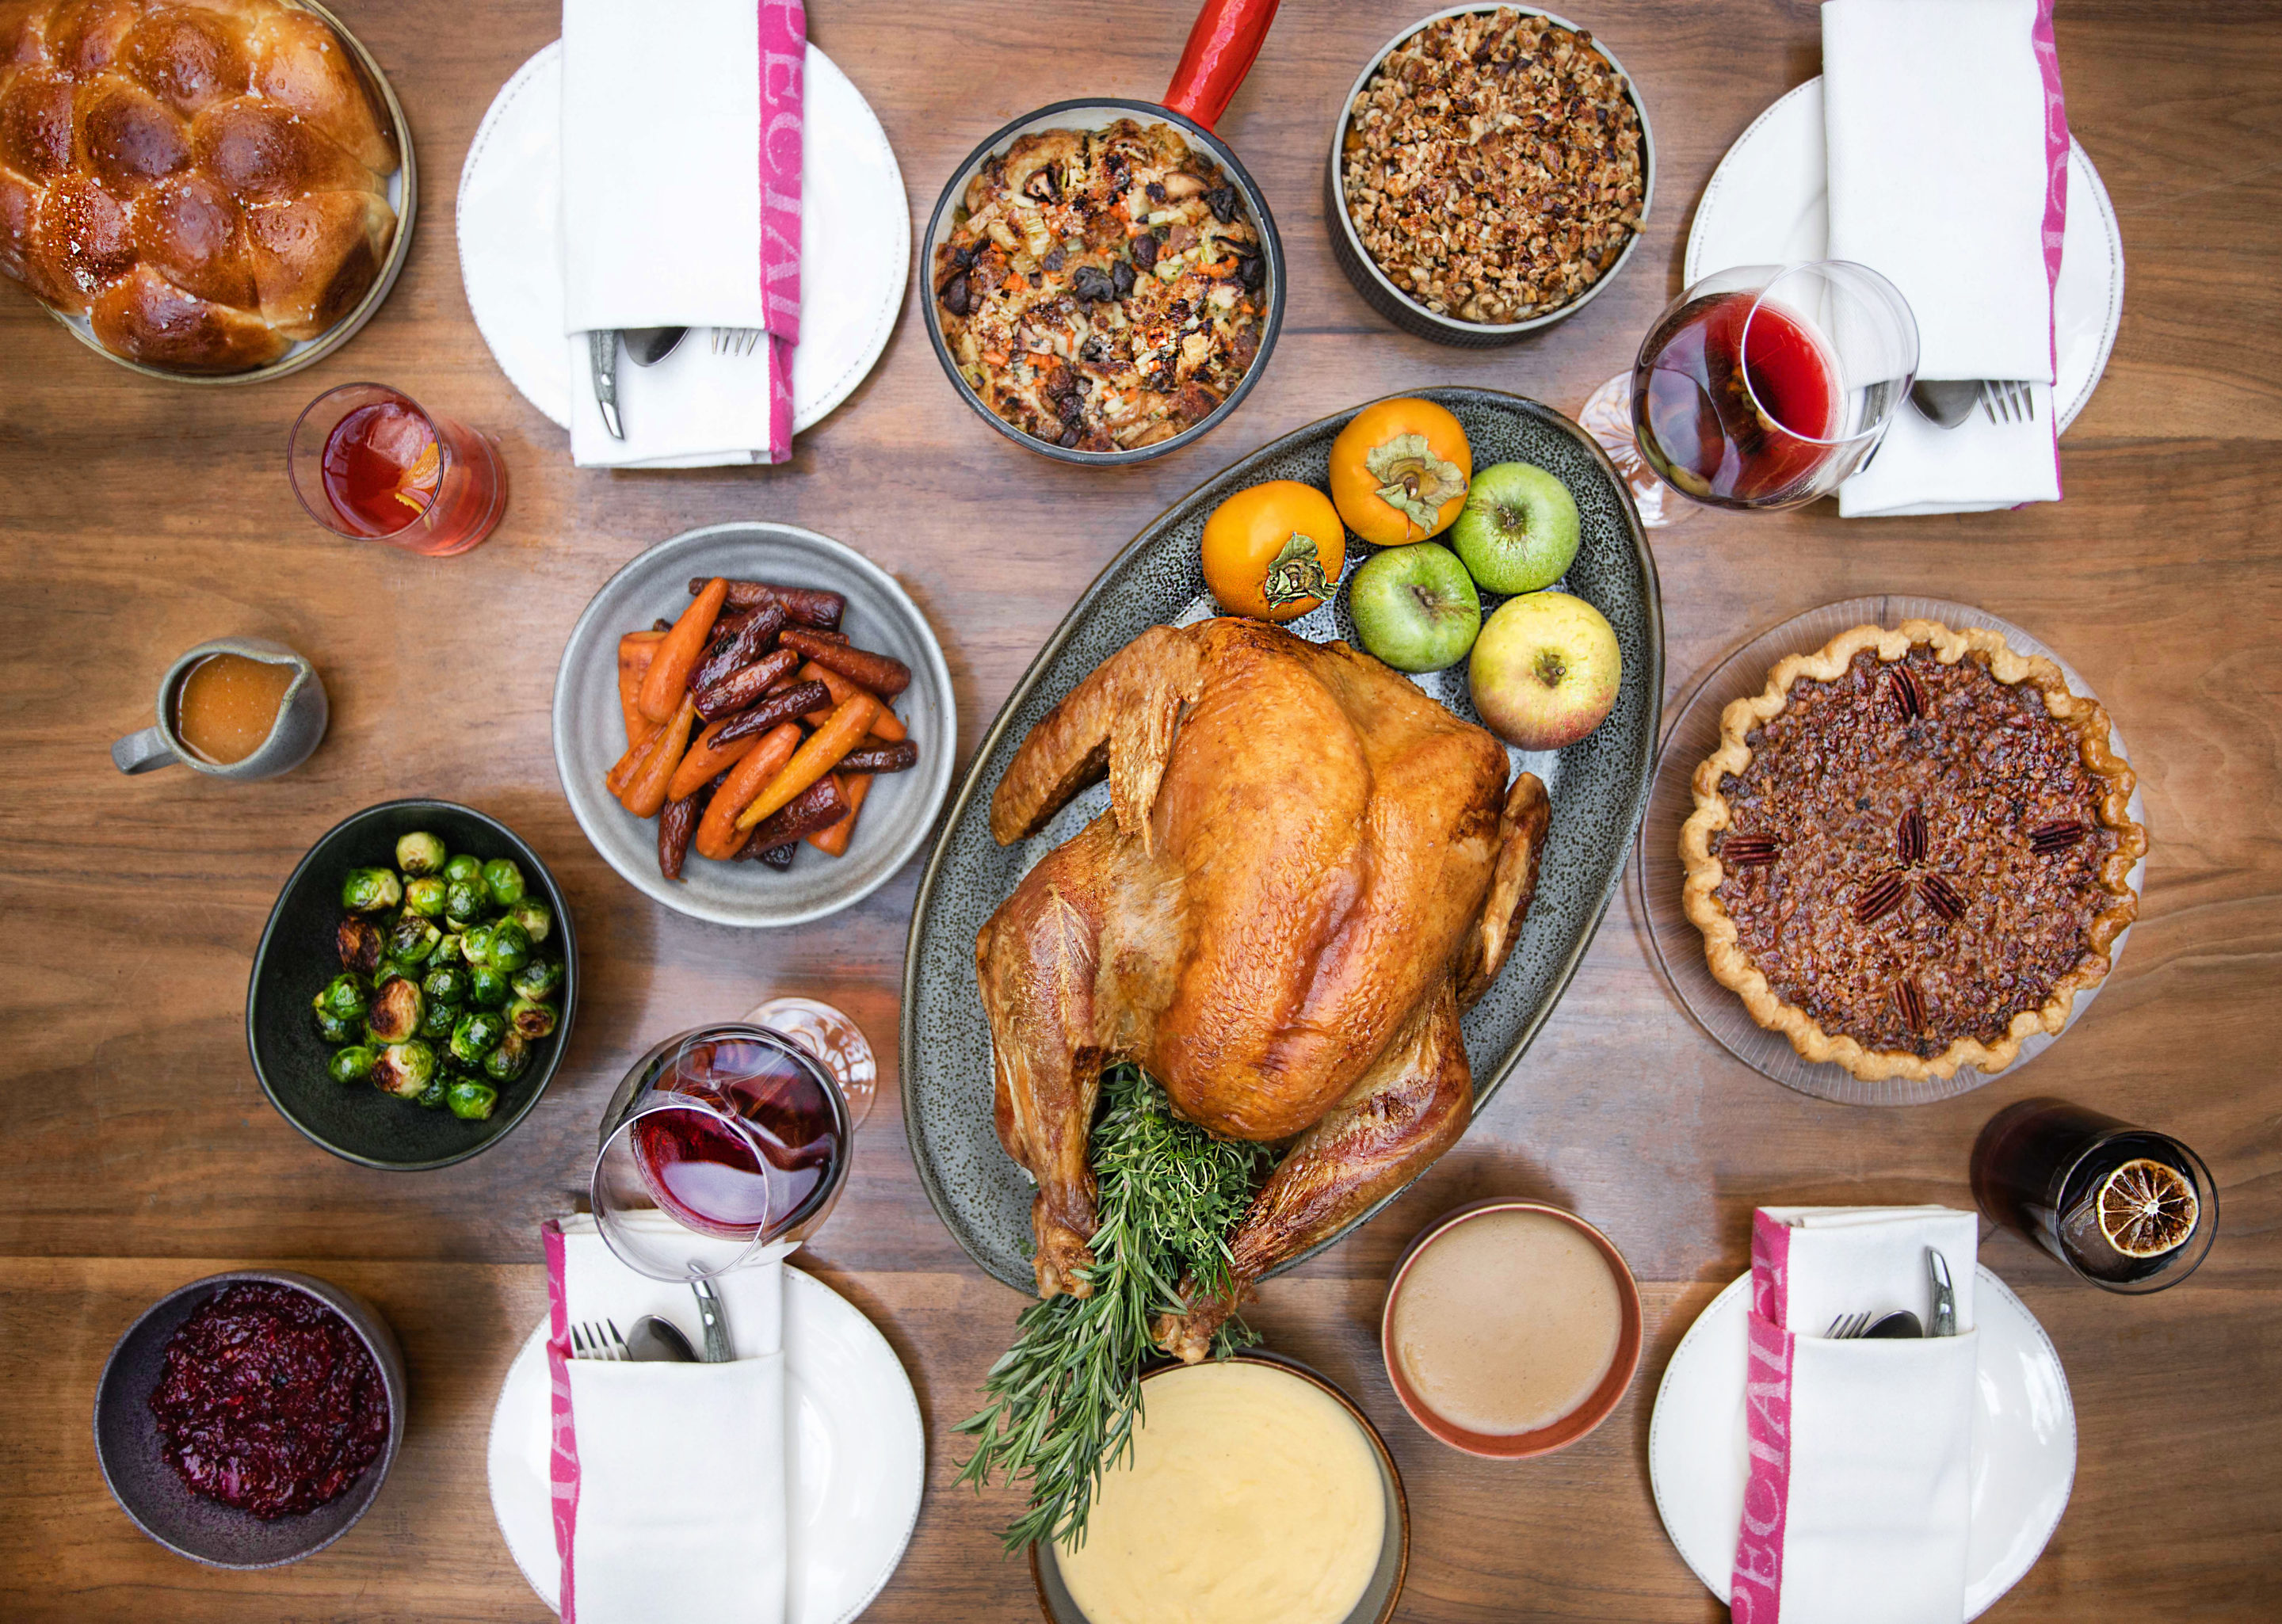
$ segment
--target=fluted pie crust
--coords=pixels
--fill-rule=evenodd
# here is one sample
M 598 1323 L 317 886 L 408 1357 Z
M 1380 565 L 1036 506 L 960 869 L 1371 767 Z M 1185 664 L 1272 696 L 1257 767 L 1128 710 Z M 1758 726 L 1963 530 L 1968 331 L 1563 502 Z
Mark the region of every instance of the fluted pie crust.
M 2030 1035 L 2062 1030 L 2076 994 L 2107 975 L 2113 943 L 2138 911 L 2128 875 L 2146 847 L 2146 834 L 2127 809 L 2136 777 L 2110 747 L 2108 717 L 2096 700 L 2072 693 L 2053 661 L 2013 650 L 1999 632 L 1913 619 L 1894 629 L 1858 625 L 1812 653 L 1787 656 L 1774 666 L 1764 691 L 1725 708 L 1719 748 L 1698 767 L 1693 779 L 1696 808 L 1680 831 L 1684 911 L 1703 933 L 1711 973 L 1740 996 L 1756 1023 L 1787 1038 L 1805 1061 L 1838 1063 L 1861 1080 L 1945 1079 L 1967 1063 L 1991 1074 L 2011 1063 Z M 1937 1050 L 1930 1037 L 1912 1049 L 1864 1041 L 1781 996 L 1746 946 L 1719 889 L 1731 870 L 1719 855 L 1735 814 L 1726 786 L 1741 784 L 1753 759 L 1752 736 L 1791 706 L 1797 683 L 1839 684 L 1866 649 L 1883 665 L 1877 679 L 1904 724 L 1929 701 L 1906 663 L 1913 647 L 1925 648 L 1944 668 L 1977 657 L 1998 684 L 2039 689 L 2050 721 L 2075 738 L 2076 757 L 2089 780 L 2086 810 L 2115 843 L 2089 873 L 2095 895 L 2073 966 L 2023 994 L 2041 1001 L 2012 1015 L 2000 1032 L 1955 1035 Z M 1913 807 L 1899 814 L 1897 855 L 1868 858 L 1857 844 L 1836 854 L 1854 866 L 1837 884 L 1821 871 L 1798 878 L 1789 908 L 1851 909 L 1857 936 L 1907 905 L 1929 911 L 1921 921 L 1900 921 L 1928 938 L 1984 909 L 1970 924 L 1985 939 L 2046 924 L 2007 885 L 1968 900 L 1929 853 L 1925 819 Z M 1967 857 L 2006 841 L 1996 858 L 2019 866 L 2080 843 L 2093 826 L 2059 822 L 2002 836 L 1976 824 L 1965 841 Z M 1914 975 L 1895 982 L 1893 1020 L 1921 1031 L 1933 1023 Z M 1781 862 L 1780 841 L 1736 831 L 1734 839 L 1750 844 L 1751 867 Z M 1851 806 L 1870 808 L 1873 793 L 1890 789 L 1874 766 L 1855 768 L 1863 794 Z M 1808 783 L 1825 796 L 1848 767 L 1819 759 Z

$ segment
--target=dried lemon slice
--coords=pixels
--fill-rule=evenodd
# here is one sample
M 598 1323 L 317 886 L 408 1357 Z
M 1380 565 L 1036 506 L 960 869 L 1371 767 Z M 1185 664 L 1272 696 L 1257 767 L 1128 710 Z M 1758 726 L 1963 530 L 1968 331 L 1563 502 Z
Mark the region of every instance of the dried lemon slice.
M 2107 1177 L 2096 1196 L 2099 1224 L 2104 1235 L 2121 1255 L 2135 1258 L 2153 1258 L 2175 1250 L 2193 1235 L 2199 1218 L 2199 1202 L 2191 1183 L 2173 1167 L 2150 1158 L 2137 1158 L 2123 1164 Z

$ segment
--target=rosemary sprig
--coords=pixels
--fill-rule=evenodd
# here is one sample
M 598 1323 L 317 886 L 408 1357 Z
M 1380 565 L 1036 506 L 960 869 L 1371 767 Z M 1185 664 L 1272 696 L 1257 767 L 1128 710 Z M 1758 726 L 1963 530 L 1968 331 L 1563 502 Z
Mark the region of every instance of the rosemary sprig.
M 1139 1373 L 1157 1356 L 1150 1329 L 1155 1313 L 1181 1308 L 1178 1288 L 1184 1276 L 1209 1295 L 1226 1286 L 1230 1257 L 1226 1240 L 1244 1210 L 1266 1154 L 1262 1147 L 1221 1138 L 1174 1115 L 1161 1089 L 1135 1066 L 1122 1063 L 1103 1075 L 1104 1113 L 1091 1133 L 1098 1225 L 1091 1244 L 1096 1261 L 1084 1272 L 1093 1295 L 1082 1298 L 1064 1294 L 1030 1305 L 1019 1315 L 1017 1340 L 985 1377 L 987 1406 L 952 1429 L 977 1441 L 957 1481 L 980 1486 L 996 1477 L 1028 1480 L 1029 1505 L 1001 1535 L 1010 1552 L 1043 1540 L 1079 1544 L 1102 1476 L 1126 1458 L 1141 1407 Z M 1215 1357 L 1257 1340 L 1233 1317 L 1215 1337 Z

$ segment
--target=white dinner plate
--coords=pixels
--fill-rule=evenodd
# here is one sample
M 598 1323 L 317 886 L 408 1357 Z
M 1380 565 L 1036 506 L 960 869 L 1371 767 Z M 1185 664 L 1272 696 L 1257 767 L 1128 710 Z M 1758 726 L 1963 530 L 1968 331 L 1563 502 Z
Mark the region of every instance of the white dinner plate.
M 897 1566 L 915 1525 L 925 1483 L 924 1439 L 915 1394 L 896 1355 L 875 1326 L 827 1285 L 798 1269 L 783 1270 L 789 1528 L 787 1624 L 847 1624 L 869 1605 Z M 546 1321 L 542 1320 L 513 1361 L 501 1391 L 489 1438 L 488 1471 L 494 1516 L 517 1566 L 543 1601 L 559 1612 L 559 1567 L 552 1527 L 548 1461 L 550 1419 Z
M 801 335 L 793 366 L 796 432 L 814 425 L 852 393 L 883 352 L 902 306 L 909 271 L 911 220 L 901 174 L 883 129 L 864 97 L 829 58 L 811 44 L 805 55 Z M 461 176 L 457 225 L 463 282 L 475 324 L 509 381 L 546 416 L 568 430 L 572 389 L 561 275 L 561 43 L 546 45 L 518 69 L 499 93 L 477 129 Z
M 1980 1264 L 1975 1300 L 1980 1346 L 1969 1476 L 1971 1501 L 1964 1620 L 1975 1619 L 2028 1574 L 2054 1531 L 2069 1499 L 2077 1454 L 2075 1417 L 2064 1371 L 2041 1326 L 2000 1279 Z M 1668 1536 L 1700 1580 L 1724 1602 L 1727 1601 L 1749 1465 L 1743 1404 L 1749 1273 L 1735 1280 L 1704 1309 L 1684 1337 L 1661 1380 L 1651 1422 L 1649 1464 L 1653 1493 Z
M 1805 263 L 1828 257 L 1827 172 L 1821 80 L 1818 77 L 1794 89 L 1766 109 L 1729 149 L 1704 189 L 1691 228 L 1684 265 L 1684 278 L 1690 286 L 1710 273 L 1737 265 Z M 2053 398 L 2063 404 L 2058 423 L 2064 431 L 2088 402 L 2104 370 L 2120 324 L 2124 275 L 2122 237 L 2113 205 L 2084 147 L 2072 137 L 2061 267 L 2053 294 L 2057 375 Z

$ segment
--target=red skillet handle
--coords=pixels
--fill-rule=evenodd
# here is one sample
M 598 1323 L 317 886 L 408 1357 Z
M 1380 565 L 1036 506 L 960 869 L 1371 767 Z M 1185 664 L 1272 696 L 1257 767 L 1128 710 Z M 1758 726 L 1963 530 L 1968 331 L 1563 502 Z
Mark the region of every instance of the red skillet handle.
M 1277 12 L 1280 0 L 1204 0 L 1164 101 L 1168 108 L 1212 131 L 1251 67 Z

